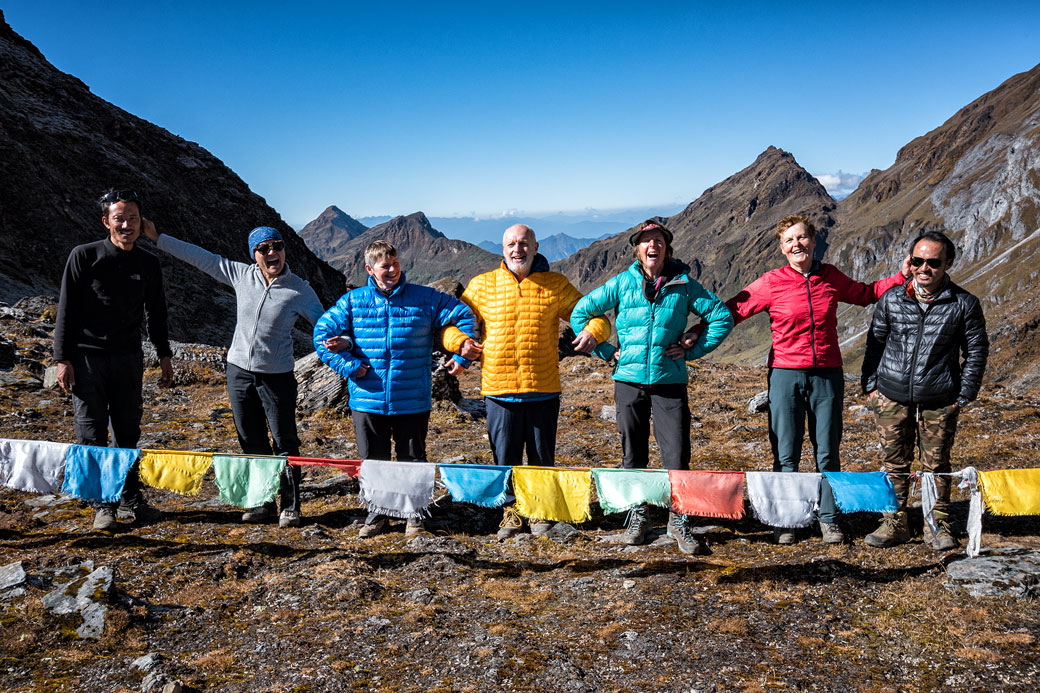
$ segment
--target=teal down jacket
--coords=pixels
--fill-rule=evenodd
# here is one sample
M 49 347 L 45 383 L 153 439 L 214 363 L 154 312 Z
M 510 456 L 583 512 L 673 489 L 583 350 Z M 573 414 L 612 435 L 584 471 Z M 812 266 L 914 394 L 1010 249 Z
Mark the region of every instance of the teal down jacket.
M 662 287 L 654 301 L 648 301 L 643 292 L 643 276 L 638 262 L 634 262 L 630 267 L 581 299 L 572 311 L 571 326 L 577 334 L 591 318 L 603 315 L 612 310 L 616 311 L 616 330 L 620 347 L 606 342 L 597 346 L 595 353 L 607 361 L 618 352 L 618 361 L 612 378 L 617 381 L 646 385 L 687 383 L 688 378 L 684 361 L 672 359 L 664 353 L 668 345 L 677 343 L 686 329 L 690 313 L 705 319 L 707 326 L 695 344 L 685 352 L 685 360 L 695 360 L 714 350 L 732 330 L 734 320 L 724 303 L 685 273 L 680 273 Z

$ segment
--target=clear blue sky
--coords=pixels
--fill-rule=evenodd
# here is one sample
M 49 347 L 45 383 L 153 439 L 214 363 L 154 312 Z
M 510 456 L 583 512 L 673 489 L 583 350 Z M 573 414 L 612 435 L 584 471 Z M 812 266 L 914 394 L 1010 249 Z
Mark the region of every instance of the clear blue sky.
M 770 144 L 788 150 L 813 174 L 888 168 L 900 146 L 940 124 L 973 99 L 1040 61 L 1040 2 L 795 3 L 711 2 L 472 3 L 92 2 L 57 0 L 8 0 L 2 4 L 8 24 L 35 44 L 56 67 L 81 79 L 99 96 L 212 151 L 297 228 L 334 203 L 353 216 L 425 212 L 432 216 L 491 214 L 510 209 L 539 212 L 684 203 L 745 166 Z

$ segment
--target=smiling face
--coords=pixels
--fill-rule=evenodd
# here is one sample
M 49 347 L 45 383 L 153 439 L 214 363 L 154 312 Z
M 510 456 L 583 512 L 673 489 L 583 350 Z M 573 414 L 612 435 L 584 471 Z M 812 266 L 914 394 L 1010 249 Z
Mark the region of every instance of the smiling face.
M 254 258 L 260 268 L 265 280 L 269 284 L 284 270 L 286 254 L 283 243 L 278 240 L 277 244 L 282 246 L 280 250 L 274 250 L 276 241 L 267 241 L 258 244 L 254 251 Z
M 538 247 L 533 230 L 527 226 L 518 224 L 510 227 L 505 231 L 503 238 L 503 258 L 508 269 L 521 280 L 529 275 L 534 262 Z
M 369 275 L 372 276 L 377 286 L 381 291 L 388 292 L 392 291 L 397 285 L 401 277 L 401 265 L 396 255 L 389 255 L 376 260 L 374 265 L 365 264 L 365 268 Z
M 131 250 L 141 232 L 141 218 L 138 204 L 134 202 L 115 202 L 109 206 L 108 216 L 103 217 L 103 224 L 109 230 L 111 242 L 118 248 L 125 250 Z
M 951 264 L 947 256 L 946 251 L 942 243 L 929 239 L 922 239 L 915 244 L 911 253 L 912 265 L 916 263 L 918 259 L 925 261 L 919 266 L 912 266 L 912 274 L 917 285 L 921 289 L 929 293 L 934 293 L 941 285 L 946 275 L 946 271 Z M 936 269 L 929 265 L 929 259 L 934 263 L 939 260 L 940 266 Z
M 667 257 L 667 241 L 661 230 L 653 229 L 644 232 L 640 235 L 636 247 L 636 256 L 644 273 L 650 277 L 658 277 L 662 273 Z
M 812 265 L 815 246 L 815 240 L 803 223 L 797 223 L 790 227 L 781 234 L 779 239 L 781 252 L 788 261 L 791 267 L 798 271 L 803 273 L 809 270 Z

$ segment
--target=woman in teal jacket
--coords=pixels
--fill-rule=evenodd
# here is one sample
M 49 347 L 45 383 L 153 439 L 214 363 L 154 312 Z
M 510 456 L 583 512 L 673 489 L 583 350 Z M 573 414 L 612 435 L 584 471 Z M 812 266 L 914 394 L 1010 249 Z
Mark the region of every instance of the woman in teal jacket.
M 646 469 L 648 462 L 651 413 L 664 469 L 689 469 L 690 452 L 690 413 L 688 400 L 686 361 L 700 358 L 717 347 L 731 331 L 734 322 L 724 303 L 687 275 L 685 266 L 672 258 L 672 233 L 653 219 L 640 224 L 630 238 L 636 260 L 630 267 L 581 299 L 572 311 L 571 324 L 577 334 L 593 318 L 615 310 L 619 347 L 604 342 L 594 351 L 607 361 L 618 355 L 614 373 L 617 423 L 623 446 L 623 468 Z M 684 553 L 706 554 L 707 546 L 692 533 L 687 517 L 673 512 L 670 516 L 668 531 Z M 630 545 L 642 544 L 649 523 L 646 505 L 631 511 L 623 540 Z M 691 313 L 703 318 L 708 324 L 699 338 L 685 331 Z

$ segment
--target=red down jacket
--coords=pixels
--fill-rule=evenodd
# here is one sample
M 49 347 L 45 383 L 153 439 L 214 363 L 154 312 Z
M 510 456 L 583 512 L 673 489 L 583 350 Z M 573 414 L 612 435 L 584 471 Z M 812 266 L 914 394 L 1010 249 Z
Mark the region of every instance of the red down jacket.
M 807 277 L 788 265 L 765 273 L 726 302 L 736 324 L 762 311 L 769 312 L 772 335 L 772 346 L 768 363 L 770 367 L 798 369 L 824 367 L 840 367 L 843 363 L 838 343 L 836 310 L 839 302 L 864 306 L 873 304 L 891 287 L 901 285 L 905 280 L 901 272 L 872 283 L 863 283 L 852 280 L 832 265 L 816 262 Z

